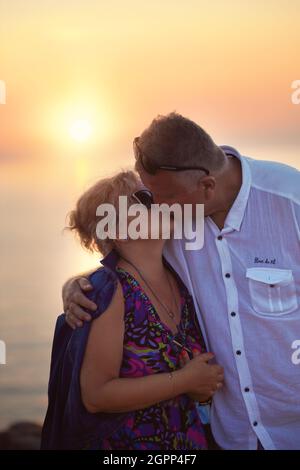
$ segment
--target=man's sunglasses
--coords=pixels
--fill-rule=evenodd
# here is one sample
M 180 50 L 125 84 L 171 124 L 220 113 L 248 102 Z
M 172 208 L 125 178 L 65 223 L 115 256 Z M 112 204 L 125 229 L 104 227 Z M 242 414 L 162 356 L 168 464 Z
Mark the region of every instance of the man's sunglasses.
M 147 209 L 151 209 L 151 204 L 155 203 L 154 202 L 152 193 L 148 190 L 145 189 L 137 191 L 136 192 L 132 194 L 132 197 L 139 203 L 145 206 Z
M 133 142 L 133 146 L 134 154 L 136 161 L 140 162 L 144 170 L 148 173 L 154 175 L 158 170 L 175 171 L 177 172 L 191 170 L 199 170 L 205 172 L 208 177 L 210 171 L 201 166 L 183 166 L 161 165 L 159 166 L 152 163 L 148 157 L 143 153 L 138 143 L 139 137 L 136 137 Z

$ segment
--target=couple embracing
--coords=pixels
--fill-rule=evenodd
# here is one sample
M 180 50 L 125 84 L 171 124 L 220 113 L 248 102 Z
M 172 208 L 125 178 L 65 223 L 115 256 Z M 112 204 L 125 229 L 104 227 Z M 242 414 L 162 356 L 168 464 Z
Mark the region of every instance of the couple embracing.
M 43 430 L 42 449 L 170 450 L 200 450 L 210 448 L 245 450 L 300 449 L 300 175 L 297 170 L 282 164 L 255 160 L 241 156 L 237 150 L 228 146 L 218 146 L 200 126 L 178 114 L 172 113 L 166 116 L 158 116 L 134 142 L 135 171 L 123 171 L 111 178 L 100 180 L 81 196 L 69 217 L 69 228 L 77 233 L 83 246 L 103 254 L 102 267 L 92 273 L 70 279 L 63 288 L 64 314 L 58 317 L 53 343 L 49 388 L 49 403 Z M 129 206 L 139 204 L 148 211 L 150 231 L 152 204 L 204 205 L 204 247 L 187 251 L 184 238 L 167 240 L 162 235 L 155 238 L 104 238 L 98 233 L 96 210 L 102 204 L 112 204 L 117 207 L 119 196 L 126 196 Z M 206 439 L 209 421 L 213 439 Z M 118 224 L 118 210 L 113 223 Z

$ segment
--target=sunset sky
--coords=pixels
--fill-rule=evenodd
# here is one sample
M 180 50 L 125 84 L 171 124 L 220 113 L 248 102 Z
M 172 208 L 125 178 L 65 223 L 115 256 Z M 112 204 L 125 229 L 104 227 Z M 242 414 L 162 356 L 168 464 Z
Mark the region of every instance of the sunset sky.
M 0 0 L 0 80 L 6 81 L 6 105 L 0 105 L 0 183 L 1 209 L 15 225 L 7 231 L 16 232 L 20 215 L 16 220 L 15 206 L 26 222 L 28 215 L 39 214 L 44 206 L 57 217 L 50 227 L 59 230 L 64 224 L 64 217 L 82 191 L 99 177 L 110 174 L 133 163 L 132 141 L 157 115 L 175 110 L 193 119 L 205 128 L 219 144 L 226 143 L 236 147 L 243 153 L 257 158 L 278 160 L 300 167 L 300 105 L 291 104 L 292 82 L 300 78 L 300 0 L 280 1 L 217 0 L 210 2 L 198 0 L 176 1 L 108 0 Z
M 6 219 L 7 239 L 16 240 L 19 223 L 29 227 L 26 242 L 36 248 L 38 235 L 34 224 L 25 222 L 34 215 L 40 230 L 56 230 L 57 235 L 64 225 L 66 213 L 71 209 L 80 193 L 98 178 L 133 164 L 132 141 L 157 115 L 175 110 L 195 120 L 209 132 L 218 144 L 227 143 L 256 158 L 278 160 L 300 167 L 300 105 L 291 104 L 292 82 L 300 78 L 300 0 L 280 1 L 217 0 L 210 2 L 199 0 L 153 0 L 148 2 L 140 0 L 0 0 L 0 80 L 6 81 L 6 105 L 0 105 L 0 210 Z M 49 211 L 55 219 L 49 222 Z
M 57 176 L 57 164 L 62 170 L 75 164 L 80 166 L 76 171 L 84 173 L 84 164 L 78 164 L 78 158 L 83 157 L 89 170 L 86 174 L 87 178 L 94 174 L 95 167 L 108 170 L 131 161 L 131 139 L 146 126 L 156 114 L 175 110 L 195 120 L 209 131 L 217 142 L 240 146 L 244 151 L 261 146 L 299 146 L 300 107 L 291 104 L 291 82 L 300 77 L 300 1 L 280 1 L 276 0 L 256 1 L 233 0 L 206 2 L 199 0 L 178 1 L 92 0 L 0 0 L 0 79 L 5 80 L 7 88 L 7 104 L 0 107 L 0 157 L 3 165 L 13 167 L 18 175 L 22 171 L 24 178 L 35 178 L 39 169 L 47 169 L 47 179 Z M 90 136 L 85 143 L 79 143 L 70 137 L 70 126 L 77 120 L 87 120 L 90 125 Z

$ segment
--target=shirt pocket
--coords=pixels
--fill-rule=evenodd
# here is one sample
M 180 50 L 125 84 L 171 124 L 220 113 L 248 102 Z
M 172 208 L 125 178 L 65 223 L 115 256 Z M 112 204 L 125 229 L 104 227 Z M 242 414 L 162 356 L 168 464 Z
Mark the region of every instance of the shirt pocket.
M 276 316 L 284 315 L 292 312 L 298 308 L 298 302 L 296 292 L 296 287 L 292 270 L 285 269 L 265 268 L 248 268 L 246 274 L 248 280 L 251 300 L 253 308 L 258 314 L 269 316 L 271 315 Z

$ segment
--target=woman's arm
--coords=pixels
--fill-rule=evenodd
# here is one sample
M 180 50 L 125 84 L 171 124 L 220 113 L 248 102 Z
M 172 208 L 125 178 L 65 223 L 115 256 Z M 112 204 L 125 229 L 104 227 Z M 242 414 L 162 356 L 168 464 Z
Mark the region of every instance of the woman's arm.
M 101 412 L 125 412 L 145 408 L 161 401 L 169 399 L 186 392 L 196 390 L 200 387 L 201 391 L 210 395 L 217 387 L 217 382 L 222 381 L 222 371 L 219 366 L 206 364 L 214 356 L 208 353 L 191 360 L 184 368 L 172 373 L 160 373 L 138 378 L 119 378 L 119 374 L 123 355 L 124 319 L 124 300 L 121 286 L 119 283 L 116 292 L 111 303 L 105 312 L 97 319 L 93 321 L 81 370 L 80 378 L 82 399 L 87 410 L 92 413 Z
M 121 286 L 118 282 L 118 287 L 111 303 L 107 309 L 100 317 L 93 321 L 86 349 L 80 376 L 82 400 L 88 412 L 119 412 L 130 411 L 143 408 L 183 393 L 185 388 L 183 375 L 181 370 L 174 372 L 171 377 L 169 373 L 155 374 L 139 378 L 119 378 L 119 374 L 123 355 L 124 322 L 124 300 Z

